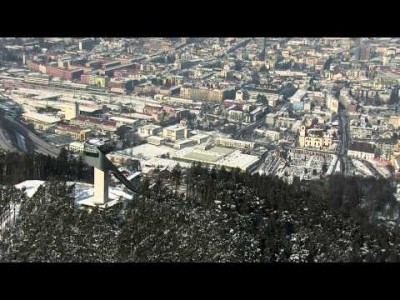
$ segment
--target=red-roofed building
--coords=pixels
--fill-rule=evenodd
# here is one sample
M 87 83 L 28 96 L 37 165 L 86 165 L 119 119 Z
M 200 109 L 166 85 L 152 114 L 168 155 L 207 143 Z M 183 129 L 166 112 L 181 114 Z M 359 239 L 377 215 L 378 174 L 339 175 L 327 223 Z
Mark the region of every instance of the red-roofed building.
M 83 116 L 81 115 L 76 118 L 70 121 L 71 124 L 83 126 L 83 127 L 92 129 L 96 130 L 100 130 L 112 132 L 116 131 L 117 127 L 116 121 L 108 120 L 103 120 L 98 118 L 87 116 Z
M 53 76 L 63 78 L 61 79 L 70 80 L 80 80 L 81 75 L 83 75 L 83 68 L 69 69 L 62 69 L 57 67 L 49 66 L 50 65 L 46 66 L 46 73 Z

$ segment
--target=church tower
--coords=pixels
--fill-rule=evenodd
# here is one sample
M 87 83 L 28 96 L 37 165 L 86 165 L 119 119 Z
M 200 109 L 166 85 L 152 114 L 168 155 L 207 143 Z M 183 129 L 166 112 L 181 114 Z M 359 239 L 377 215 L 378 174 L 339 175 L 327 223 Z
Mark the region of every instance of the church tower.
M 305 125 L 301 125 L 300 129 L 300 133 L 299 140 L 300 147 L 304 147 L 305 143 L 306 132 L 306 128 Z

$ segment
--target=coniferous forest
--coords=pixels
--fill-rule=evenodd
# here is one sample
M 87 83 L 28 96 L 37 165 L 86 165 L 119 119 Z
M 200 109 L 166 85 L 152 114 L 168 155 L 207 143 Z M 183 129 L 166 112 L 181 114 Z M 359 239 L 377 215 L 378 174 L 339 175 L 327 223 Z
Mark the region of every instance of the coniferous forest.
M 93 169 L 85 164 L 82 157 L 74 158 L 69 152 L 64 149 L 62 149 L 58 157 L 54 158 L 46 155 L 34 153 L 26 153 L 10 152 L 4 153 L 0 152 L 0 184 L 16 184 L 26 180 L 47 180 L 51 178 L 58 178 L 68 180 L 77 180 L 87 182 L 93 182 Z
M 35 154 L 31 155 L 10 153 L 0 156 L 0 168 L 2 187 L 0 191 L 0 215 L 16 206 L 20 207 L 15 223 L 3 231 L 0 240 L 0 261 L 5 262 L 395 262 L 400 261 L 400 233 L 397 227 L 398 205 L 394 198 L 391 185 L 383 179 L 347 178 L 332 176 L 325 181 L 286 183 L 274 177 L 254 175 L 237 171 L 210 170 L 194 164 L 187 172 L 178 166 L 171 171 L 157 171 L 152 176 L 142 179 L 140 195 L 126 207 L 119 206 L 103 211 L 95 210 L 90 213 L 75 206 L 72 192 L 73 187 L 66 184 L 67 179 L 89 181 L 92 171 L 80 160 L 71 157 L 63 151 L 57 159 Z M 47 180 L 31 199 L 11 185 L 28 179 Z

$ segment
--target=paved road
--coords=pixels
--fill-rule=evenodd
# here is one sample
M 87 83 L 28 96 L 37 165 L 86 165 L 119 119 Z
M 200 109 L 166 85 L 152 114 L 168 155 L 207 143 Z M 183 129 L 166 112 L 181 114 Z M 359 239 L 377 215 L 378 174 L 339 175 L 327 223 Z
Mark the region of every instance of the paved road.
M 34 144 L 35 152 L 41 153 L 47 155 L 54 156 L 52 157 L 57 157 L 60 151 L 61 150 L 49 144 L 40 138 L 32 132 L 23 126 L 18 122 L 10 117 L 6 116 L 3 121 L 9 122 L 9 123 L 12 127 L 16 131 L 20 134 L 26 139 L 28 139 Z
M 247 126 L 240 129 L 234 134 L 233 138 L 237 139 L 246 140 L 245 135 L 252 131 L 258 126 L 263 123 L 265 123 L 265 117 L 263 117 L 263 118 Z
M 383 178 L 382 174 L 379 173 L 376 169 L 369 161 L 365 160 L 361 160 L 365 166 L 369 169 L 375 178 Z
M 341 173 L 346 176 L 350 176 L 353 174 L 350 174 L 351 168 L 351 164 L 348 157 L 347 156 L 347 151 L 349 144 L 349 130 L 347 114 L 345 108 L 341 107 L 339 109 L 339 124 L 341 129 L 340 144 L 339 150 L 338 153 L 341 169 Z
M 12 152 L 14 151 L 18 151 L 18 148 L 14 147 L 7 139 L 4 135 L 1 128 L 0 129 L 0 148 L 6 151 Z
M 5 119 L 3 113 L 2 116 L 0 118 L 0 148 L 6 151 L 12 152 L 15 151 L 19 151 L 18 147 L 14 145 L 12 141 L 10 141 L 8 134 L 10 129 Z

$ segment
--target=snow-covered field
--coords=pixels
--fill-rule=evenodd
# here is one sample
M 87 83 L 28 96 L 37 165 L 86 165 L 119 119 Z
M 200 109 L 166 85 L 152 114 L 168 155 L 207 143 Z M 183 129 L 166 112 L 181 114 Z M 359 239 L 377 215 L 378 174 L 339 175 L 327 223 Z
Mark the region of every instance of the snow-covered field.
M 333 158 L 326 173 L 326 175 L 330 175 L 336 172 L 340 172 L 340 162 L 338 162 L 339 159 L 337 155 L 332 155 L 332 159 Z
M 356 159 L 352 158 L 351 160 L 353 164 L 362 175 L 367 176 L 373 176 L 373 173 L 369 170 L 370 169 L 366 166 L 360 161 Z
M 385 178 L 389 178 L 391 177 L 391 173 L 390 172 L 385 166 L 380 164 L 374 160 L 368 160 L 379 173 L 381 175 Z
M 28 197 L 32 197 L 36 192 L 40 186 L 41 185 L 45 182 L 44 181 L 38 180 L 27 180 L 16 185 L 14 186 L 18 189 L 22 189 L 25 188 L 25 192 Z
M 89 199 L 93 198 L 93 184 L 84 183 L 80 182 L 68 182 L 69 185 L 75 184 L 75 190 L 74 188 L 75 198 L 75 202 L 80 205 L 82 201 L 88 202 L 88 198 Z M 28 180 L 18 184 L 14 186 L 19 189 L 25 188 L 25 192 L 28 197 L 32 197 L 38 189 L 45 181 L 37 180 Z M 110 186 L 109 189 L 109 200 L 116 200 L 121 197 L 130 200 L 132 199 L 132 196 L 126 193 L 122 189 L 118 187 L 114 187 Z

